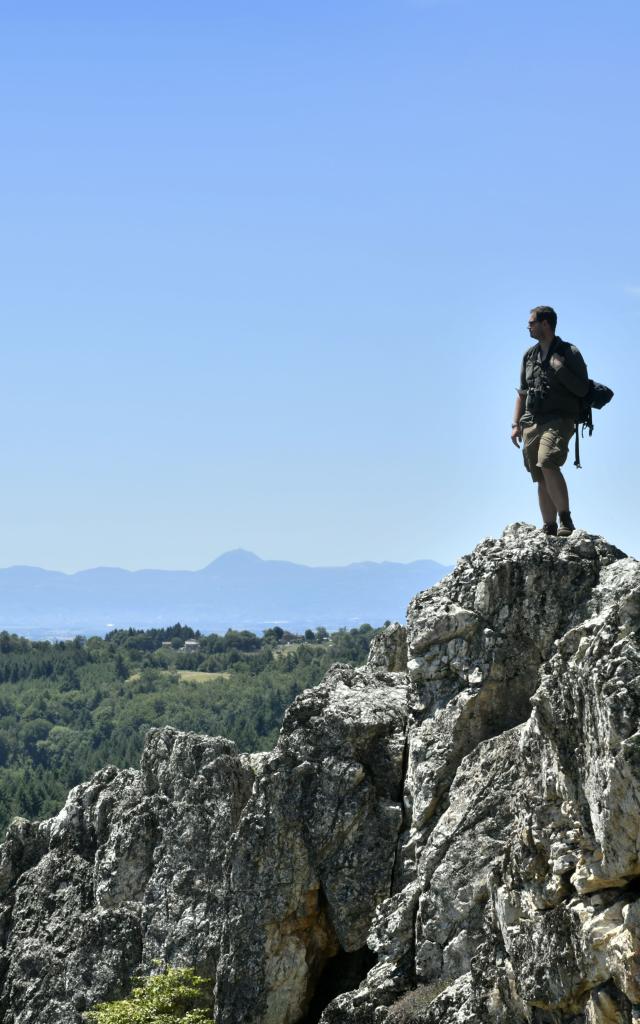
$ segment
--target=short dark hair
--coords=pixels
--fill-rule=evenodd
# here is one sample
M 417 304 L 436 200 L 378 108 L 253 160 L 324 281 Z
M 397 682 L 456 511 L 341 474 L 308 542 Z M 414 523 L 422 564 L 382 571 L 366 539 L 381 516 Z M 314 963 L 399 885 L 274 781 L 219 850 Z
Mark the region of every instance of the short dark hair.
M 557 315 L 553 307 L 541 305 L 533 308 L 529 312 L 536 314 L 536 322 L 547 321 L 551 326 L 554 332 L 557 324 Z

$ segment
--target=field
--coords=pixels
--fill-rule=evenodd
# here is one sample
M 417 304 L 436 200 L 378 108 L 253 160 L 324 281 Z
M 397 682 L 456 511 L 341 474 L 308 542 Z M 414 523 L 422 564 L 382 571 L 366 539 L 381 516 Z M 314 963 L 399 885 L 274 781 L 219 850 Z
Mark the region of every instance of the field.
M 197 682 L 216 681 L 231 678 L 231 672 L 216 672 L 180 670 L 177 673 L 181 680 L 189 682 Z

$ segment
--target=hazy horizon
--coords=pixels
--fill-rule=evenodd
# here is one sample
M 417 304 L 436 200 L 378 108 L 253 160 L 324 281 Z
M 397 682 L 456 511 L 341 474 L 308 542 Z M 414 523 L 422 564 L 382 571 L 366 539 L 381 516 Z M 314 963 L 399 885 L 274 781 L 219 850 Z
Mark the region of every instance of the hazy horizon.
M 437 560 L 426 557 L 420 557 L 403 561 L 391 559 L 365 559 L 344 563 L 313 564 L 295 561 L 291 559 L 278 559 L 264 558 L 259 554 L 248 549 L 239 547 L 221 552 L 198 566 L 166 566 L 148 565 L 133 567 L 114 564 L 91 565 L 69 570 L 29 563 L 16 563 L 8 565 L 0 566 L 0 572 L 7 569 L 38 569 L 48 572 L 57 572 L 66 575 L 73 575 L 98 569 L 117 569 L 127 572 L 157 571 L 178 572 L 197 572 L 208 567 L 228 555 L 241 554 L 247 554 L 262 562 L 280 562 L 286 564 L 292 564 L 307 568 L 343 568 L 355 565 L 384 565 L 388 564 L 409 565 L 419 562 L 430 562 L 447 567 L 450 563 L 441 563 Z
M 263 560 L 247 551 L 228 552 L 197 570 L 155 569 L 131 571 L 117 567 L 97 567 L 70 574 L 30 567 L 0 569 L 0 629 L 28 636 L 102 635 L 112 628 L 163 628 L 179 622 L 205 632 L 224 632 L 228 629 L 248 629 L 255 633 L 277 624 L 299 632 L 322 625 L 334 629 L 367 623 L 377 626 L 388 620 L 401 619 L 412 596 L 441 579 L 452 568 L 427 559 L 408 563 L 386 562 L 353 563 L 342 567 L 311 567 L 288 561 Z

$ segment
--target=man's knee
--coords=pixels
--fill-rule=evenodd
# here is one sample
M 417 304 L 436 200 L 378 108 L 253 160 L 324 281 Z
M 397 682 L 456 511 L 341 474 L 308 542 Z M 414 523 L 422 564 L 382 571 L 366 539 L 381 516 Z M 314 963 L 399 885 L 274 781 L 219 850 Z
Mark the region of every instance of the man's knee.
M 563 475 L 560 468 L 556 465 L 548 465 L 543 462 L 539 462 L 538 467 L 541 471 L 543 477 L 543 481 L 561 478 Z

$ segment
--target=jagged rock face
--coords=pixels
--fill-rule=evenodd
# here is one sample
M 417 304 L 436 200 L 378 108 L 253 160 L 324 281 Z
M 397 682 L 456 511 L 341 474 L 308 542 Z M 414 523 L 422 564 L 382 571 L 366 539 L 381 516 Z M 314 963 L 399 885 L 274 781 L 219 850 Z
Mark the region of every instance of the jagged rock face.
M 211 978 L 217 1024 L 489 1024 L 626 1024 L 640 1017 L 640 565 L 600 539 L 579 531 L 563 541 L 518 524 L 496 541 L 485 541 L 440 584 L 413 599 L 405 628 L 393 625 L 375 639 L 365 668 L 334 667 L 320 686 L 301 695 L 288 710 L 277 747 L 268 755 L 241 755 L 229 741 L 162 729 L 150 734 L 139 771 L 106 769 L 71 793 L 62 814 L 44 823 L 13 822 L 0 855 L 2 1007 L 6 1024 L 81 1024 L 83 1008 L 124 993 L 134 970 L 151 971 L 155 960 L 194 967 Z
M 151 731 L 139 771 L 107 769 L 73 791 L 58 818 L 34 825 L 17 818 L 0 855 L 4 987 L 1 1002 L 6 1024 L 81 1022 L 84 1008 L 126 992 L 128 979 L 139 966 L 150 972 L 156 960 L 191 966 L 215 980 L 216 1021 L 282 1024 L 299 1020 L 312 1002 L 317 982 L 329 959 L 363 950 L 376 906 L 389 895 L 401 822 L 407 703 L 405 677 L 379 668 L 354 671 L 337 665 L 321 686 L 304 693 L 288 711 L 277 748 L 271 755 L 240 755 L 230 741 L 163 729 Z M 395 628 L 387 633 L 394 648 Z

